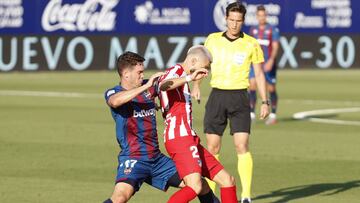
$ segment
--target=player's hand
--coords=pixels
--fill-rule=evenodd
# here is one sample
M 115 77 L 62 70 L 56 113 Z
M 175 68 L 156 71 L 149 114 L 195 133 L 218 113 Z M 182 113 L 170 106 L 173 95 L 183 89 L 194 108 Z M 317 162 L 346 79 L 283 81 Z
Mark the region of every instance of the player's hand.
M 198 68 L 200 69 L 196 69 L 191 75 L 191 77 L 192 81 L 196 81 L 201 79 L 207 76 L 208 74 L 208 70 L 204 68 Z
M 196 99 L 198 103 L 200 103 L 201 93 L 200 94 L 200 89 L 199 85 L 195 85 L 195 83 L 191 92 L 191 96 L 195 99 Z
M 274 60 L 273 59 L 269 59 L 264 65 L 264 72 L 270 72 L 272 69 L 274 64 Z
M 149 87 L 153 86 L 154 82 L 161 76 L 165 74 L 164 72 L 158 72 L 150 76 L 149 80 L 147 81 L 146 85 Z
M 265 119 L 269 114 L 269 105 L 265 104 L 264 104 L 261 105 L 260 114 L 260 119 Z

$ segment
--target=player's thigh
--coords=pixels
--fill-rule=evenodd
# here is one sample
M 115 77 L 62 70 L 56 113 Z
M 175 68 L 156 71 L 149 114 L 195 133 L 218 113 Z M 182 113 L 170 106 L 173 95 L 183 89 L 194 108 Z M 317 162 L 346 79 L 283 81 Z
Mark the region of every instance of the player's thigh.
M 249 98 L 248 94 L 246 90 L 239 90 L 237 93 L 232 95 L 232 99 L 228 109 L 228 117 L 230 121 L 230 132 L 233 136 L 234 133 L 240 132 L 243 132 L 250 133 L 251 122 L 250 113 L 250 105 Z
M 128 157 L 119 157 L 119 164 L 117 172 L 116 181 L 117 184 L 123 182 L 129 184 L 133 187 L 135 192 L 139 190 L 143 182 L 150 176 L 151 176 L 151 164 L 146 161 L 135 159 Z
M 193 173 L 200 173 L 201 175 L 201 168 L 202 162 L 200 158 L 197 146 L 198 141 L 198 137 L 190 136 L 186 136 L 184 137 L 179 137 L 174 140 L 170 140 L 165 143 L 165 147 L 168 153 L 174 162 L 177 170 L 181 179 L 187 175 Z
M 265 74 L 265 78 L 268 85 L 269 84 L 275 86 L 277 81 L 277 69 L 278 68 L 274 67 L 273 68 L 270 72 L 266 72 Z
M 200 144 L 199 143 L 197 147 L 199 151 L 199 155 L 202 161 L 202 175 L 210 179 L 213 179 L 216 174 L 224 168 L 220 162 L 205 148 Z
M 227 96 L 225 92 L 223 90 L 213 89 L 211 92 L 208 100 L 205 107 L 204 124 L 204 132 L 209 134 L 213 134 L 222 135 L 225 129 L 227 124 L 227 120 L 226 107 L 224 104 L 224 100 L 225 101 Z
M 177 172 L 175 164 L 170 158 L 162 154 L 153 162 L 152 167 L 152 175 L 149 179 L 144 182 L 146 182 L 154 187 L 159 189 L 165 191 L 169 186 L 178 187 L 180 186 L 181 180 L 178 175 Z
M 114 191 L 111 198 L 114 201 L 112 202 L 120 203 L 127 202 L 131 197 L 134 193 L 135 192 L 134 188 L 131 184 L 124 182 L 118 182 L 115 186 Z

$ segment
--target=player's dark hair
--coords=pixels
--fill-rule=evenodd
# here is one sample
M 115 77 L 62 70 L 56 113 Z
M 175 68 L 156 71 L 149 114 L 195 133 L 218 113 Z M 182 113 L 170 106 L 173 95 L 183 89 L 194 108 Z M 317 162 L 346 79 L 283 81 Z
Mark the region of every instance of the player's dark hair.
M 263 6 L 265 5 L 260 5 L 258 6 L 257 7 L 257 11 L 266 11 L 265 7 Z
M 128 51 L 120 55 L 117 59 L 117 70 L 119 75 L 122 76 L 122 73 L 124 69 L 131 68 L 139 63 L 141 63 L 145 61 L 145 60 L 146 59 L 139 55 L 139 54 Z
M 234 2 L 230 4 L 226 7 L 226 16 L 228 17 L 230 12 L 238 12 L 243 14 L 243 20 L 245 20 L 246 9 L 244 5 L 241 4 L 241 2 L 237 1 L 235 2 Z

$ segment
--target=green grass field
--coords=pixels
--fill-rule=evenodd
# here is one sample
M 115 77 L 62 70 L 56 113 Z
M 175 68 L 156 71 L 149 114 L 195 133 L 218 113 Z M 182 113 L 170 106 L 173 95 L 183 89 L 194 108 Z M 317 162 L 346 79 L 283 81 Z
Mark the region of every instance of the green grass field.
M 117 154 L 119 150 L 115 139 L 114 124 L 102 95 L 105 90 L 119 82 L 115 72 L 72 72 L 58 73 L 0 73 L 0 202 L 61 203 L 67 202 L 76 203 L 100 203 L 111 195 L 117 164 Z M 360 125 L 338 125 L 296 120 L 292 119 L 293 113 L 312 110 L 360 107 L 360 71 L 349 70 L 285 71 L 280 69 L 278 79 L 279 104 L 278 113 L 279 123 L 269 127 L 258 121 L 253 125 L 250 145 L 254 160 L 253 194 L 254 202 L 315 202 L 319 203 L 342 202 L 360 202 Z M 227 170 L 236 177 L 238 186 L 238 197 L 241 189 L 236 170 L 236 158 L 232 139 L 226 130 L 223 142 L 221 160 Z M 171 189 L 166 193 L 144 185 L 130 202 L 164 203 L 175 190 Z M 202 123 L 205 102 L 209 92 L 208 82 L 204 81 L 202 85 L 202 104 L 194 103 L 194 127 L 202 138 L 205 146 L 205 139 L 202 133 Z M 331 119 L 360 122 L 360 112 L 332 114 L 324 117 Z M 159 113 L 158 120 L 160 135 L 164 127 Z

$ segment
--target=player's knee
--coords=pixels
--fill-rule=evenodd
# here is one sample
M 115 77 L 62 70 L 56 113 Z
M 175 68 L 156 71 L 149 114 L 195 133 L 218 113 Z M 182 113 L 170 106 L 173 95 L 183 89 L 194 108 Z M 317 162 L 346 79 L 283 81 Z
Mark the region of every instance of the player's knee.
M 247 152 L 248 152 L 248 145 L 245 143 L 240 143 L 236 145 L 236 150 L 238 154 L 243 154 Z
M 214 155 L 219 154 L 219 153 L 221 146 L 220 144 L 208 144 L 207 147 L 208 147 L 208 151 L 212 154 Z
M 221 171 L 216 175 L 214 180 L 218 183 L 220 187 L 230 187 L 235 185 L 235 178 L 228 173 L 224 170 Z
M 235 185 L 235 178 L 229 174 L 226 174 L 223 180 L 222 186 L 225 187 L 230 187 L 234 185 Z
M 203 187 L 202 184 L 201 180 L 197 181 L 193 181 L 188 183 L 187 186 L 192 188 L 196 194 L 200 194 L 201 192 Z
M 124 193 L 122 192 L 118 192 L 117 194 L 113 194 L 113 196 L 111 198 L 113 202 L 114 203 L 125 203 L 131 198 L 129 197 Z

